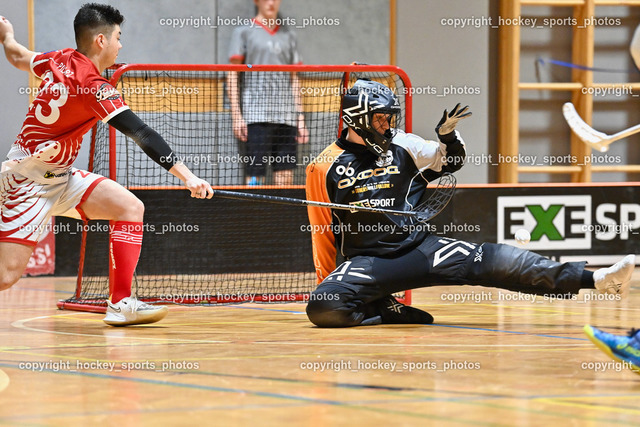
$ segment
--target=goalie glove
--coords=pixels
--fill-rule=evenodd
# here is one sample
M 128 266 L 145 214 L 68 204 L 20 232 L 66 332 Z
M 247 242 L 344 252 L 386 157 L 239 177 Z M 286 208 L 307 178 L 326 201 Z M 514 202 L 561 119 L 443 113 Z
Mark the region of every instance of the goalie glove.
M 446 109 L 441 119 L 437 125 L 435 129 L 438 135 L 446 135 L 453 132 L 458 122 L 464 118 L 468 117 L 472 115 L 472 113 L 467 111 L 470 106 L 466 106 L 460 109 L 460 103 L 458 103 L 450 113 Z

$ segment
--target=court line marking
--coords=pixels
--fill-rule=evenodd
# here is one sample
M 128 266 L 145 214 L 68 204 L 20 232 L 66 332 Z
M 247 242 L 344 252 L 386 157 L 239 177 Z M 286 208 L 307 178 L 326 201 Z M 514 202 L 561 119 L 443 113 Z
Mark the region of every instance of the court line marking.
M 259 375 L 244 375 L 219 372 L 195 370 L 183 371 L 177 371 L 169 370 L 165 373 L 171 373 L 186 374 L 200 376 L 209 376 L 253 380 L 274 381 L 279 382 L 292 383 L 316 387 L 321 385 L 339 388 L 367 390 L 378 392 L 387 393 L 395 396 L 399 395 L 407 397 L 407 394 L 399 394 L 405 392 L 418 392 L 433 393 L 434 389 L 423 389 L 412 387 L 404 387 L 384 386 L 354 383 L 343 383 L 332 381 L 290 378 L 276 377 L 267 377 Z M 492 394 L 454 390 L 447 390 L 439 389 L 438 392 L 447 394 L 462 395 L 457 397 L 464 399 L 478 398 L 507 399 L 513 398 L 513 395 L 499 394 Z M 49 368 L 44 368 L 33 372 L 59 372 Z M 0 362 L 1 365 L 4 361 L 6 365 L 16 366 L 14 361 L 7 360 Z M 413 395 L 412 397 L 424 399 L 426 396 Z M 451 399 L 456 397 L 440 397 L 437 399 Z M 148 370 L 148 372 L 158 372 L 156 371 Z M 578 396 L 572 396 L 569 398 L 575 398 Z M 591 398 L 590 396 L 584 399 Z
M 147 358 L 139 359 L 115 360 L 108 360 L 80 357 L 65 356 L 57 354 L 46 354 L 22 352 L 2 352 L 7 354 L 22 355 L 40 357 L 50 357 L 49 362 L 53 359 L 76 361 L 76 364 L 80 361 L 94 362 L 114 365 L 114 368 L 104 369 L 110 372 L 138 371 L 159 372 L 190 373 L 190 371 L 171 369 L 163 370 L 146 368 L 134 369 L 125 368 L 126 365 L 133 363 L 165 363 L 173 359 L 151 359 Z M 239 362 L 257 360 L 306 358 L 315 360 L 319 355 L 313 353 L 311 354 L 279 354 L 256 356 L 231 356 L 211 357 L 181 358 L 180 360 L 186 362 L 208 362 L 231 361 Z M 382 352 L 384 353 L 357 353 L 335 354 L 331 355 L 332 359 L 336 357 L 348 358 L 365 357 L 385 357 L 406 356 L 406 352 L 398 353 Z M 458 351 L 441 350 L 443 351 L 432 351 L 414 352 L 410 354 L 413 356 L 426 356 L 440 354 L 458 354 Z M 530 350 L 514 349 L 501 350 L 504 352 L 510 352 L 537 351 L 547 353 L 557 351 L 565 351 L 567 348 L 555 348 L 551 349 L 534 349 Z M 469 350 L 465 353 L 493 353 L 497 350 Z M 403 370 L 387 370 L 383 369 L 382 371 L 395 372 L 403 372 Z M 402 360 L 395 360 L 398 364 Z M 568 345 L 574 347 L 577 345 Z M 32 362 L 38 363 L 35 361 L 27 361 Z
M 121 367 L 125 364 L 151 362 L 165 362 L 172 359 L 152 359 L 148 358 L 120 360 L 108 360 L 56 354 L 48 354 L 12 351 L 3 351 L 2 353 L 14 355 L 32 356 L 41 358 L 46 357 L 53 359 L 84 361 L 104 363 L 111 363 Z M 185 362 L 192 361 L 204 362 L 205 361 L 248 361 L 253 360 L 307 358 L 310 359 L 316 359 L 319 355 L 315 353 L 308 354 L 282 354 L 260 355 L 234 356 L 207 357 L 189 358 L 181 358 L 180 360 Z M 406 352 L 381 352 L 377 353 L 341 353 L 329 355 L 333 358 L 340 357 L 345 358 L 368 357 L 385 357 L 406 356 Z M 539 349 L 525 350 L 514 348 L 500 350 L 503 352 L 543 351 L 547 353 L 557 351 L 565 351 L 568 346 L 574 347 L 577 345 L 567 345 L 562 348 L 555 346 L 551 349 Z M 441 350 L 439 351 L 432 351 L 412 352 L 411 356 L 424 356 L 440 354 L 458 354 L 458 351 L 448 350 Z M 466 354 L 496 353 L 498 350 L 494 349 L 488 349 L 484 350 L 467 350 Z M 137 369 L 136 370 L 153 372 L 157 369 Z M 182 370 L 166 370 L 165 372 L 178 372 L 185 373 Z M 109 369 L 109 371 L 124 371 L 128 369 Z
M 326 399 L 320 399 L 262 391 L 248 390 L 237 388 L 221 387 L 198 384 L 185 383 L 172 381 L 166 381 L 147 378 L 128 377 L 116 375 L 112 375 L 89 372 L 75 371 L 66 371 L 62 370 L 56 371 L 44 369 L 45 370 L 35 372 L 49 373 L 76 376 L 80 376 L 99 379 L 118 380 L 128 382 L 134 382 L 154 385 L 169 386 L 194 389 L 232 393 L 250 394 L 261 397 L 275 398 L 314 403 L 320 403 L 332 405 L 343 405 L 343 402 Z M 4 363 L 0 363 L 0 367 L 8 368 L 19 369 L 18 365 Z
M 320 399 L 309 397 L 237 388 L 220 387 L 214 386 L 150 379 L 130 377 L 125 377 L 114 375 L 99 374 L 84 372 L 51 371 L 51 373 L 58 374 L 80 376 L 102 379 L 117 380 L 128 382 L 133 382 L 147 384 L 220 392 L 225 393 L 247 394 L 260 397 L 290 400 L 312 404 L 321 404 L 377 412 L 383 412 L 401 414 L 408 416 L 431 419 L 439 419 L 478 425 L 499 425 L 497 424 L 480 422 L 472 420 L 457 419 L 450 417 L 438 416 L 433 414 L 415 413 L 401 411 L 391 410 L 385 408 L 369 407 L 358 404 L 327 399 Z M 435 401 L 430 397 L 425 398 L 415 398 L 398 400 L 394 400 L 394 403 L 408 403 L 425 401 Z M 387 400 L 380 401 L 376 400 L 375 403 L 365 401 L 364 404 L 388 404 Z M 0 366 L 6 366 L 6 364 L 0 364 Z
M 27 327 L 24 323 L 34 320 L 51 318 L 52 317 L 65 317 L 71 314 L 60 314 L 62 315 L 41 316 L 34 318 L 21 320 L 13 323 L 12 326 L 38 332 L 82 336 L 92 336 L 105 338 L 105 334 L 90 334 L 72 333 Z M 262 344 L 295 345 L 307 346 L 312 345 L 353 346 L 357 345 L 364 346 L 394 346 L 397 344 L 370 344 L 314 342 L 251 341 L 246 343 Z M 134 337 L 118 335 L 111 337 L 116 338 L 127 338 L 135 340 L 146 340 L 153 341 L 158 344 L 165 342 L 204 344 L 211 343 L 232 343 L 232 341 L 192 340 L 181 339 L 177 340 L 164 338 L 146 337 Z M 534 334 L 516 331 L 508 331 L 483 328 L 468 327 L 457 325 L 439 325 L 437 324 L 432 326 L 438 326 L 487 331 L 556 338 L 589 341 L 585 338 L 565 337 L 552 335 Z M 524 344 L 516 344 L 474 345 L 459 344 L 448 346 L 453 347 L 490 347 L 495 349 L 512 347 L 516 348 L 531 347 L 558 347 L 558 345 Z M 366 354 L 348 354 L 344 356 L 368 356 L 395 355 L 391 353 L 370 353 Z M 404 346 L 419 347 L 441 347 L 443 344 L 410 344 Z M 8 351 L 8 353 L 17 354 L 23 354 L 41 357 L 47 356 L 40 353 L 32 353 L 12 351 Z M 228 357 L 222 359 L 227 360 L 241 360 L 254 359 L 257 357 Z M 272 358 L 277 356 L 270 355 L 268 356 L 262 356 L 256 358 Z M 206 358 L 201 360 L 222 360 L 219 358 Z M 50 355 L 48 357 L 61 358 L 60 355 Z M 562 347 L 573 346 L 580 346 L 579 345 L 562 345 Z M 301 357 L 304 355 L 292 355 L 292 357 Z M 95 360 L 97 359 L 82 358 L 85 360 Z M 72 313 L 76 315 L 86 314 L 84 313 Z M 426 354 L 433 354 L 433 352 L 423 353 Z M 61 357 L 67 359 L 68 357 Z
M 323 386 L 327 386 L 339 388 L 369 390 L 395 396 L 409 396 L 404 392 L 422 392 L 432 394 L 436 393 L 435 389 L 424 389 L 413 387 L 404 387 L 384 386 L 354 383 L 344 383 L 332 381 L 304 379 L 273 377 L 268 377 L 256 375 L 244 375 L 205 371 L 191 371 L 190 374 L 197 375 L 226 377 L 255 380 L 260 380 L 293 383 L 307 385 L 314 387 Z M 504 394 L 493 394 L 470 391 L 456 390 L 438 389 L 437 394 L 455 395 L 451 397 L 436 397 L 436 399 L 452 399 L 459 398 L 465 401 L 469 399 L 477 398 L 482 399 L 511 399 L 515 396 Z M 423 398 L 426 396 L 414 395 L 409 395 L 417 398 L 419 397 Z
M 147 337 L 138 337 L 118 335 L 92 334 L 74 333 L 34 328 L 29 327 L 23 324 L 33 320 L 40 320 L 55 317 L 65 317 L 70 314 L 59 314 L 61 315 L 42 316 L 13 322 L 12 326 L 19 328 L 42 333 L 98 337 L 104 339 L 112 338 L 148 341 L 153 341 L 152 345 L 160 345 L 167 342 L 179 344 L 189 343 L 194 344 L 207 344 L 211 343 L 226 344 L 231 344 L 236 342 L 225 340 L 196 340 Z M 380 347 L 397 346 L 393 343 L 334 343 L 324 341 L 318 342 L 293 342 L 271 341 L 247 341 L 246 344 L 281 345 L 293 345 L 308 346 L 312 345 L 331 346 L 375 346 Z M 468 348 L 479 347 L 496 349 L 500 348 L 555 347 L 568 347 L 583 346 L 579 344 L 494 344 L 490 345 L 482 344 L 447 344 L 448 347 L 457 347 Z M 564 337 L 549 335 L 532 334 L 514 331 L 503 331 L 484 328 L 476 328 L 451 325 L 432 325 L 468 329 L 474 329 L 528 335 L 588 341 L 588 339 Z M 58 355 L 51 355 L 7 349 L 0 349 L 4 353 L 56 358 L 69 359 L 69 357 Z M 210 358 L 200 358 L 196 360 L 236 360 L 256 358 L 274 358 L 286 356 L 269 355 L 265 356 Z M 443 347 L 442 342 L 432 344 L 404 344 L 403 347 L 414 347 L 418 348 Z M 348 354 L 344 356 L 366 356 L 394 355 L 397 353 L 370 353 L 366 354 Z M 65 348 L 64 343 L 59 346 L 49 346 L 48 349 Z M 89 358 L 80 358 L 76 357 L 75 360 L 98 360 Z M 20 348 L 20 350 L 38 350 L 40 349 Z M 291 355 L 291 357 L 302 357 L 305 355 Z M 433 352 L 423 352 L 423 354 L 433 354 Z M 81 315 L 86 313 L 72 313 L 76 315 Z M 134 343 L 140 345 L 148 345 L 143 343 Z M 491 352 L 497 350 L 486 350 Z M 108 346 L 108 342 L 103 345 Z
M 405 399 L 347 402 L 332 400 L 252 390 L 185 383 L 179 382 L 101 374 L 87 372 L 51 371 L 44 370 L 43 372 L 58 374 L 80 376 L 102 379 L 117 380 L 147 384 L 229 393 L 236 393 L 253 395 L 261 397 L 290 400 L 312 404 L 321 404 L 359 410 L 378 412 L 401 415 L 416 418 L 434 419 L 476 425 L 496 426 L 501 424 L 483 422 L 478 420 L 456 419 L 449 416 L 439 416 L 434 414 L 420 413 L 367 406 L 363 405 L 386 405 L 390 402 L 394 404 L 406 404 L 424 402 L 452 402 L 464 404 L 473 404 L 482 406 L 486 403 L 491 407 L 491 403 L 477 401 L 498 400 L 505 399 L 505 397 L 493 397 L 489 396 L 442 398 L 429 396 Z M 604 396 L 561 396 L 520 396 L 516 399 L 532 400 L 557 399 L 580 397 L 599 398 Z M 597 421 L 610 421 L 591 417 L 567 416 L 571 418 L 576 418 Z M 11 368 L 15 368 L 15 366 L 0 362 L 0 366 Z M 603 397 L 617 397 L 613 395 L 606 395 Z M 512 395 L 506 399 L 514 399 Z M 556 414 L 548 414 L 554 416 Z
M 525 407 L 517 404 L 513 405 L 495 403 L 491 401 L 483 401 L 461 400 L 454 403 L 462 405 L 476 406 L 486 408 L 500 409 L 516 413 L 525 413 L 534 414 L 540 417 L 552 417 L 567 418 L 571 420 L 578 420 L 594 422 L 601 422 L 605 425 L 616 424 L 630 425 L 627 420 L 617 420 L 609 418 L 597 418 L 599 415 L 583 415 L 564 413 L 552 411 L 548 411 L 543 409 L 539 410 Z M 525 397 L 525 401 L 536 401 L 549 404 L 556 398 L 550 397 Z M 513 399 L 517 401 L 521 400 L 521 396 L 509 396 L 505 400 Z M 534 424 L 540 424 L 544 422 L 536 417 L 533 421 Z M 593 396 L 593 398 L 603 398 L 600 396 Z M 562 399 L 573 398 L 571 397 L 562 397 Z M 593 409 L 591 406 L 589 409 Z
M 10 326 L 20 329 L 36 332 L 74 336 L 93 337 L 99 337 L 105 339 L 122 339 L 145 340 L 149 340 L 159 342 L 197 343 L 230 343 L 233 341 L 223 340 L 201 340 L 179 339 L 152 337 L 144 337 L 123 335 L 76 333 L 60 331 L 55 331 L 30 327 L 25 325 L 25 323 L 36 320 L 41 320 L 56 317 L 65 317 L 71 315 L 82 315 L 88 313 L 70 313 L 72 314 L 67 314 L 44 316 L 40 316 L 32 318 L 19 320 L 12 322 Z M 154 327 L 147 327 L 133 328 L 129 327 L 129 329 L 139 330 L 144 329 L 152 330 Z M 117 329 L 109 327 L 109 330 L 117 331 Z
M 15 322 L 11 325 L 25 329 L 39 332 L 81 336 L 94 336 L 105 338 L 105 335 L 71 333 L 59 331 L 53 331 L 28 327 L 23 324 L 29 321 L 57 317 L 66 317 L 67 313 L 63 315 L 42 316 Z M 354 343 L 300 342 L 267 342 L 256 341 L 248 343 L 263 344 L 296 345 L 302 345 L 304 346 L 313 345 L 354 346 Z M 124 338 L 148 340 L 154 341 L 159 344 L 163 342 L 196 343 L 211 343 L 211 340 L 176 340 L 161 338 L 115 336 L 115 338 Z M 454 346 L 465 347 L 491 347 L 495 349 L 499 348 L 508 347 L 520 348 L 525 347 L 558 347 L 558 345 L 515 344 L 510 344 L 504 345 L 500 344 L 488 346 L 489 345 L 467 345 L 461 344 Z M 196 360 L 246 360 L 253 359 L 289 357 L 289 356 L 267 355 L 269 356 L 234 357 L 212 358 L 199 358 Z M 466 329 L 474 329 L 508 333 L 523 334 L 536 336 L 540 334 L 530 334 L 522 332 L 494 330 L 486 328 L 475 328 L 451 325 L 432 325 L 435 326 L 456 327 Z M 347 354 L 343 357 L 370 356 L 386 356 L 399 355 L 396 353 L 367 353 L 365 354 Z M 40 353 L 34 353 L 11 351 L 6 351 L 4 353 L 29 355 L 33 356 L 44 357 L 48 356 Z M 414 344 L 406 346 L 417 347 L 441 347 L 443 344 Z M 544 335 L 539 335 L 546 337 L 561 338 L 588 341 L 586 338 L 582 339 Z M 49 355 L 49 357 L 67 359 L 71 358 L 58 355 Z M 86 360 L 93 361 L 98 359 L 82 358 L 75 357 L 76 360 Z M 561 347 L 576 346 L 581 346 L 578 344 L 566 344 Z M 231 341 L 215 341 L 215 343 L 231 343 Z M 395 346 L 395 344 L 379 344 L 379 346 Z M 434 354 L 434 352 L 423 352 L 415 354 Z M 304 355 L 291 355 L 290 357 L 304 357 Z M 363 346 L 366 345 L 370 346 L 373 344 L 358 344 Z M 84 313 L 72 313 L 76 315 L 86 314 Z M 446 351 L 437 353 L 449 353 Z M 486 350 L 491 352 L 496 350 Z M 473 351 L 475 354 L 479 351 Z
M 499 344 L 460 344 L 437 343 L 433 344 L 401 344 L 402 347 L 424 348 L 433 347 L 441 348 L 444 347 L 471 348 L 504 348 L 549 347 L 553 348 L 560 347 L 585 347 L 585 344 Z M 350 344 L 346 343 L 314 342 L 274 341 L 250 341 L 249 344 L 264 344 L 269 345 L 273 344 L 282 345 L 295 345 L 306 346 L 311 345 L 318 346 L 355 346 L 378 347 L 389 347 L 387 346 L 397 347 L 399 343 L 373 343 L 370 345 L 363 343 Z
M 134 415 L 138 416 L 142 414 L 149 415 L 157 414 L 195 412 L 216 411 L 238 411 L 236 410 L 274 409 L 285 408 L 283 409 L 304 407 L 309 406 L 305 403 L 289 402 L 291 403 L 263 404 L 234 404 L 214 406 L 202 406 L 204 405 L 167 408 L 163 408 L 143 407 L 138 409 L 118 410 L 91 411 L 71 413 L 72 412 L 58 413 L 50 413 L 34 415 L 0 416 L 0 420 L 23 421 L 33 419 L 38 419 L 45 418 L 50 424 L 52 419 L 59 419 L 84 418 L 100 416 Z M 90 424 L 86 420 L 84 424 Z
M 280 312 L 284 312 L 294 314 L 306 314 L 306 311 L 287 310 L 283 309 L 275 309 L 263 307 L 238 306 L 226 306 L 229 308 L 243 309 L 260 310 L 267 311 Z
M 126 338 L 148 340 L 155 340 L 172 342 L 176 341 L 183 342 L 224 343 L 230 343 L 233 341 L 223 340 L 200 340 L 178 339 L 147 337 L 134 337 L 122 335 L 88 334 L 59 331 L 55 331 L 30 327 L 25 325 L 25 323 L 36 320 L 42 320 L 57 317 L 65 317 L 71 315 L 80 315 L 88 313 L 71 313 L 69 314 L 64 314 L 44 316 L 40 316 L 32 318 L 19 320 L 12 322 L 11 326 L 21 329 L 37 332 L 78 336 L 92 336 L 104 338 Z M 588 338 L 568 337 L 556 335 L 541 334 L 519 331 L 514 331 L 458 325 L 447 325 L 434 323 L 429 325 L 421 325 L 421 327 L 444 327 L 486 331 L 513 334 L 552 338 L 588 341 Z M 337 345 L 380 345 L 384 346 L 397 344 L 390 344 L 364 343 L 363 344 L 351 343 L 347 344 L 341 343 Z M 406 344 L 405 346 L 423 346 L 428 344 Z M 255 341 L 255 343 L 268 343 L 280 344 L 280 342 L 269 342 Z M 326 342 L 316 343 L 319 345 L 331 344 Z M 224 324 L 232 324 L 235 322 L 220 322 Z M 148 327 L 143 327 L 138 329 L 152 329 Z M 250 323 L 263 323 L 261 322 L 247 322 Z M 315 344 L 310 342 L 305 344 Z
M 509 309 L 526 309 L 527 311 L 540 312 L 541 314 L 556 313 L 564 313 L 578 315 L 583 314 L 583 311 L 575 312 L 569 312 L 568 309 L 573 308 L 580 308 L 582 307 L 562 306 L 552 306 L 552 302 L 547 303 L 538 305 L 531 303 L 525 303 L 514 305 L 497 304 L 493 304 L 473 303 L 473 307 L 477 306 L 489 308 L 489 307 L 493 307 Z M 450 306 L 454 306 L 457 304 L 447 304 Z
M 164 363 L 171 359 L 132 358 L 124 360 L 103 359 L 55 354 L 44 354 L 39 352 L 17 351 L 0 351 L 9 355 L 16 355 L 29 356 L 37 358 L 49 358 L 50 362 L 54 359 L 79 363 L 80 361 L 95 362 L 114 365 L 113 369 L 109 368 L 109 372 L 140 371 L 155 372 L 161 370 L 155 369 L 128 369 L 124 366 L 133 363 Z M 243 355 L 211 357 L 181 358 L 180 361 L 190 362 L 234 361 L 238 362 L 243 361 L 277 359 L 297 359 L 302 360 L 306 358 L 310 360 L 319 357 L 315 352 L 310 354 L 279 354 L 257 355 Z M 475 350 L 467 350 L 466 353 L 470 354 L 495 353 L 499 351 L 504 353 L 521 352 L 543 352 L 565 351 L 567 347 L 584 347 L 588 345 L 572 344 L 544 346 L 554 348 L 542 348 L 530 349 L 514 348 Z M 333 358 L 340 357 L 344 359 L 355 359 L 359 357 L 390 357 L 405 356 L 406 352 L 384 352 L 370 353 L 341 353 L 322 356 Z M 435 355 L 458 354 L 458 350 L 444 350 L 436 351 L 411 352 L 411 356 L 426 356 Z M 194 371 L 188 371 L 172 369 L 167 369 L 160 372 L 191 373 Z M 39 360 L 30 360 L 26 361 L 35 363 Z M 433 345 L 440 348 L 444 345 Z M 4 361 L 12 361 L 10 358 Z M 396 370 L 401 373 L 404 370 Z
M 607 406 L 596 403 L 591 404 L 587 403 L 572 402 L 566 399 L 584 399 L 589 396 L 577 396 L 572 398 L 572 397 L 555 398 L 551 397 L 535 399 L 541 402 L 552 405 L 568 406 L 576 408 L 594 410 L 607 412 L 626 413 L 624 414 L 636 415 L 640 414 L 640 410 L 636 410 L 627 408 L 620 408 L 609 406 Z
M 495 332 L 510 334 L 524 335 L 548 338 L 566 339 L 573 340 L 588 341 L 588 338 L 574 337 L 570 337 L 555 335 L 543 334 L 529 333 L 531 332 L 513 331 L 503 330 L 487 328 L 471 327 L 458 325 L 454 325 L 432 324 L 435 326 L 464 329 L 477 330 Z
M 28 287 L 20 287 L 19 290 L 43 292 L 58 293 L 71 294 L 75 294 L 75 291 L 67 291 L 52 289 L 43 289 Z

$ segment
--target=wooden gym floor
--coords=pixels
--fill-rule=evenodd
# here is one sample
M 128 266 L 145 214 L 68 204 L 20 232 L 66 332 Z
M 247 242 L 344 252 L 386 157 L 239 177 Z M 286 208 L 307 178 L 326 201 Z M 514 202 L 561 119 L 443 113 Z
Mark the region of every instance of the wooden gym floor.
M 640 376 L 613 362 L 586 339 L 581 328 L 588 323 L 620 335 L 631 327 L 640 327 L 640 269 L 635 270 L 633 295 L 625 302 L 525 300 L 523 295 L 471 287 L 419 289 L 414 292 L 414 305 L 431 311 L 438 324 L 429 326 L 393 325 L 330 330 L 314 328 L 306 319 L 303 304 L 225 306 L 213 308 L 171 306 L 169 316 L 159 324 L 114 329 L 102 323 L 102 315 L 56 310 L 55 301 L 69 296 L 73 287 L 73 279 L 47 278 L 25 279 L 8 291 L 0 293 L 0 425 L 39 426 L 112 425 L 122 426 L 171 425 L 399 425 L 496 426 L 529 425 L 640 425 Z

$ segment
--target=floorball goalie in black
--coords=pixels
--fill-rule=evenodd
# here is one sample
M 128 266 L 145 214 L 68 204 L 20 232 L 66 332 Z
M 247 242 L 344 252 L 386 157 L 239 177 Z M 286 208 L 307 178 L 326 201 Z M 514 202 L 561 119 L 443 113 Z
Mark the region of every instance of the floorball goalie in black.
M 422 287 L 444 285 L 479 285 L 541 295 L 566 296 L 576 294 L 581 288 L 590 288 L 624 297 L 628 292 L 636 256 L 630 255 L 611 267 L 592 272 L 585 269 L 585 262 L 558 263 L 535 253 L 508 245 L 489 243 L 476 244 L 431 234 L 428 226 L 422 226 L 411 217 L 310 207 L 308 211 L 312 230 L 313 256 L 319 285 L 311 296 L 306 310 L 310 321 L 319 327 L 344 327 L 379 324 L 430 324 L 434 318 L 427 312 L 401 304 L 390 295 L 397 292 Z M 389 88 L 375 81 L 357 80 L 343 98 L 343 119 L 346 126 L 339 139 L 326 148 L 307 168 L 306 199 L 334 203 L 384 207 L 396 210 L 411 210 L 424 200 L 427 184 L 443 174 L 457 171 L 462 167 L 465 155 L 465 145 L 456 127 L 459 121 L 471 115 L 467 107 L 446 111 L 435 128 L 439 141 L 430 141 L 394 128 L 400 109 L 397 98 Z M 345 261 L 337 266 L 337 258 Z

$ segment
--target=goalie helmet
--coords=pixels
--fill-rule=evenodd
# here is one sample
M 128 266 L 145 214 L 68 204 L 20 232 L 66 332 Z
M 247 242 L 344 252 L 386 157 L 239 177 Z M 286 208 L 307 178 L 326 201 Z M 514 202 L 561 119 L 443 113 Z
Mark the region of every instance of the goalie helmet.
M 382 84 L 374 81 L 359 79 L 353 85 L 344 95 L 342 103 L 342 118 L 347 126 L 353 129 L 364 141 L 368 150 L 378 156 L 385 155 L 395 133 L 393 126 L 397 117 L 401 113 L 400 105 L 396 96 L 389 88 Z M 378 113 L 388 114 L 389 127 L 384 133 L 377 132 L 373 126 L 373 116 Z

